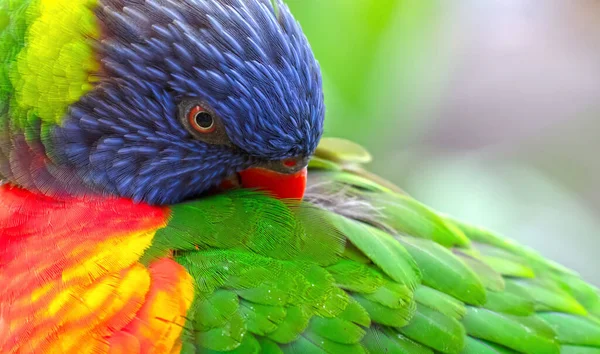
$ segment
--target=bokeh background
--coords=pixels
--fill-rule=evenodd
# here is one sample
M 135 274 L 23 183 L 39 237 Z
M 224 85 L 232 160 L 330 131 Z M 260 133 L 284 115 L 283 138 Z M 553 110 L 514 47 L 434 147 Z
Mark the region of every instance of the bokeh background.
M 600 286 L 600 19 L 600 3 L 596 0 L 299 0 L 286 0 L 304 29 L 323 68 L 327 107 L 326 135 L 350 138 L 367 147 L 376 156 L 371 169 L 397 183 L 413 196 L 436 209 L 502 233 L 536 249 L 545 255 L 580 272 L 587 280 Z

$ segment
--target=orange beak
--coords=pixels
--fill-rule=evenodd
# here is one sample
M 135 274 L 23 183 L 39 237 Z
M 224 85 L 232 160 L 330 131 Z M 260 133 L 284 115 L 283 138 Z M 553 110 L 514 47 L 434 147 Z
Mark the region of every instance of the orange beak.
M 243 171 L 239 172 L 242 187 L 264 191 L 276 198 L 283 199 L 294 199 L 301 200 L 305 193 L 307 181 L 307 167 L 291 174 L 286 174 L 263 168 L 250 168 Z

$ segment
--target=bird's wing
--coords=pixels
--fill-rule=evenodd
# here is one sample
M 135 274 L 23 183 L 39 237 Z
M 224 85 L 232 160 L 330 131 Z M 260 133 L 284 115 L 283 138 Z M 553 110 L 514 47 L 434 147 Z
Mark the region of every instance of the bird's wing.
M 311 163 L 312 181 L 306 203 L 284 202 L 246 191 L 237 191 L 175 206 L 169 225 L 157 233 L 153 245 L 142 258 L 142 263 L 170 254 L 186 269 L 194 280 L 195 297 L 188 313 L 182 338 L 183 352 L 288 353 L 505 353 L 509 352 L 544 353 L 595 353 L 600 351 L 600 303 L 598 290 L 582 280 L 573 272 L 508 239 L 439 214 L 411 198 L 389 183 L 363 170 L 360 164 L 370 158 L 362 148 L 346 141 L 325 139 Z

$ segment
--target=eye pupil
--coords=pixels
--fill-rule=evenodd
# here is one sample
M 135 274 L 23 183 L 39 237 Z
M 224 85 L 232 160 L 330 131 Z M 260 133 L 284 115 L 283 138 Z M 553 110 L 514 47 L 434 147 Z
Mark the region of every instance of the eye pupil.
M 203 129 L 209 129 L 213 126 L 214 122 L 213 118 L 211 114 L 207 112 L 199 112 L 195 115 L 194 120 L 197 126 Z
M 216 128 L 214 119 L 211 113 L 206 110 L 200 105 L 196 105 L 189 110 L 188 117 L 189 123 L 192 128 L 196 131 L 204 134 L 213 132 Z

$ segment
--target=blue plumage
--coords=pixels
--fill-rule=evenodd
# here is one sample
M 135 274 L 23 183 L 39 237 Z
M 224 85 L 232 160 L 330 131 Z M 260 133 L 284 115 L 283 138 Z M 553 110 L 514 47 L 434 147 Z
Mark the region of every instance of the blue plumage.
M 78 177 L 91 189 L 103 193 L 115 194 L 153 203 L 174 203 L 203 192 L 232 174 L 262 161 L 279 160 L 291 157 L 308 157 L 313 153 L 322 133 L 324 110 L 320 71 L 306 39 L 285 5 L 279 1 L 277 12 L 269 0 L 149 0 L 145 1 L 101 0 L 96 13 L 103 29 L 103 38 L 97 46 L 103 70 L 98 85 L 71 108 L 64 123 L 51 134 L 52 160 L 77 172 Z M 189 98 L 201 100 L 221 119 L 230 144 L 211 144 L 194 138 L 178 119 L 177 108 L 180 102 Z

